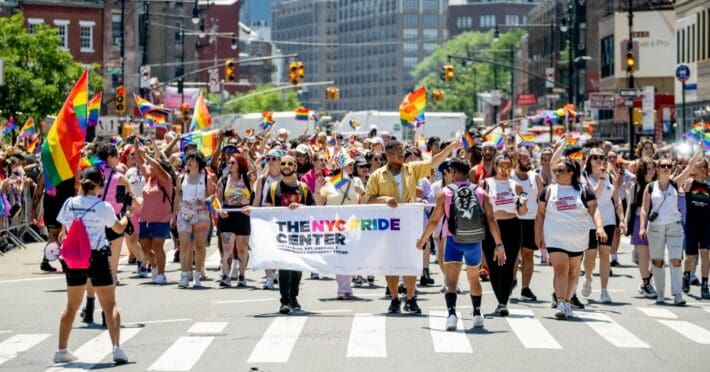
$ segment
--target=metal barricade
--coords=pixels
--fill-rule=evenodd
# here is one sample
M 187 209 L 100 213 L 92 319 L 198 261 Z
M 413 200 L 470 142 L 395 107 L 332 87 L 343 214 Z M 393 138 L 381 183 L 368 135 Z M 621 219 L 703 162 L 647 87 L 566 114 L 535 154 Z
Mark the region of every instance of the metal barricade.
M 26 247 L 21 238 L 24 234 L 29 234 L 36 242 L 46 242 L 43 238 L 32 229 L 32 209 L 34 209 L 32 188 L 28 187 L 24 187 L 23 194 L 17 202 L 22 207 L 22 211 L 16 218 L 4 217 L 0 218 L 0 234 L 4 233 L 6 238 L 16 246 Z

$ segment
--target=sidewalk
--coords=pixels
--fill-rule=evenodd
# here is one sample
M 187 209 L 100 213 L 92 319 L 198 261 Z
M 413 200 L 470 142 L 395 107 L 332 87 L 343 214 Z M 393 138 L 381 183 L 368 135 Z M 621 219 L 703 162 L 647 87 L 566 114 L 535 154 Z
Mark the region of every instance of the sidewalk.
M 25 279 L 32 280 L 49 279 L 53 277 L 63 278 L 60 272 L 56 273 L 47 273 L 40 270 L 40 266 L 43 256 L 43 250 L 46 244 L 43 241 L 38 243 L 27 243 L 25 247 L 17 247 L 0 255 L 0 282 L 11 280 Z M 59 263 L 56 261 L 51 265 L 59 269 Z

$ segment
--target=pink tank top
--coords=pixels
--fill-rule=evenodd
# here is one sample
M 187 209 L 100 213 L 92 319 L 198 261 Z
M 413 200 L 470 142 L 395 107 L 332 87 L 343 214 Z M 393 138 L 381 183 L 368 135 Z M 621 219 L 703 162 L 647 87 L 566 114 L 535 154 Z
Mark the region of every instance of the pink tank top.
M 450 188 L 445 186 L 443 189 L 445 196 L 444 212 L 446 219 L 443 223 L 442 229 L 443 233 L 443 237 L 447 237 L 451 235 L 448 229 L 448 220 L 450 213 L 450 206 L 453 196 L 453 192 Z M 483 207 L 483 191 L 481 187 L 475 187 L 475 194 L 482 209 Z M 462 182 L 455 182 L 456 185 L 460 187 L 463 186 L 467 186 L 472 185 L 467 180 Z
M 97 197 L 104 200 L 110 204 L 113 208 L 116 214 L 119 214 L 122 208 L 122 204 L 116 201 L 116 192 L 120 176 L 120 173 L 111 170 L 111 168 L 106 167 L 102 169 L 104 177 L 105 183 L 101 189 L 101 191 Z M 103 192 L 106 192 L 106 197 L 104 198 Z

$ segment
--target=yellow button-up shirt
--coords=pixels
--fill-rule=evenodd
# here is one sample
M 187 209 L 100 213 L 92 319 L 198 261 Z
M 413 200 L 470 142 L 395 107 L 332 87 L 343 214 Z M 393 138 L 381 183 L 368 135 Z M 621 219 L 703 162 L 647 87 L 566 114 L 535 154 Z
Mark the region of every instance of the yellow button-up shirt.
M 392 197 L 399 202 L 400 200 L 405 203 L 416 202 L 416 188 L 418 180 L 427 177 L 431 175 L 431 160 L 426 160 L 422 161 L 417 161 L 406 163 L 402 165 L 401 173 L 404 191 L 404 197 L 400 199 L 400 190 L 392 174 L 386 165 L 374 171 L 367 182 L 365 194 L 367 200 L 368 199 L 384 196 Z

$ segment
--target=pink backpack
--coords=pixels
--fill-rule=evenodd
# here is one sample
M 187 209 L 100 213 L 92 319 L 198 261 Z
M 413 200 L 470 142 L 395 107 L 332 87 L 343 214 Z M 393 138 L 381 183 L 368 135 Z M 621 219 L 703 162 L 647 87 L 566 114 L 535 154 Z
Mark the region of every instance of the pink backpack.
M 73 219 L 66 236 L 61 246 L 60 251 L 61 257 L 64 261 L 69 269 L 77 270 L 84 269 L 88 269 L 90 265 L 91 253 L 91 246 L 87 231 L 82 219 L 85 215 L 101 201 L 98 201 L 89 208 L 79 217 Z

